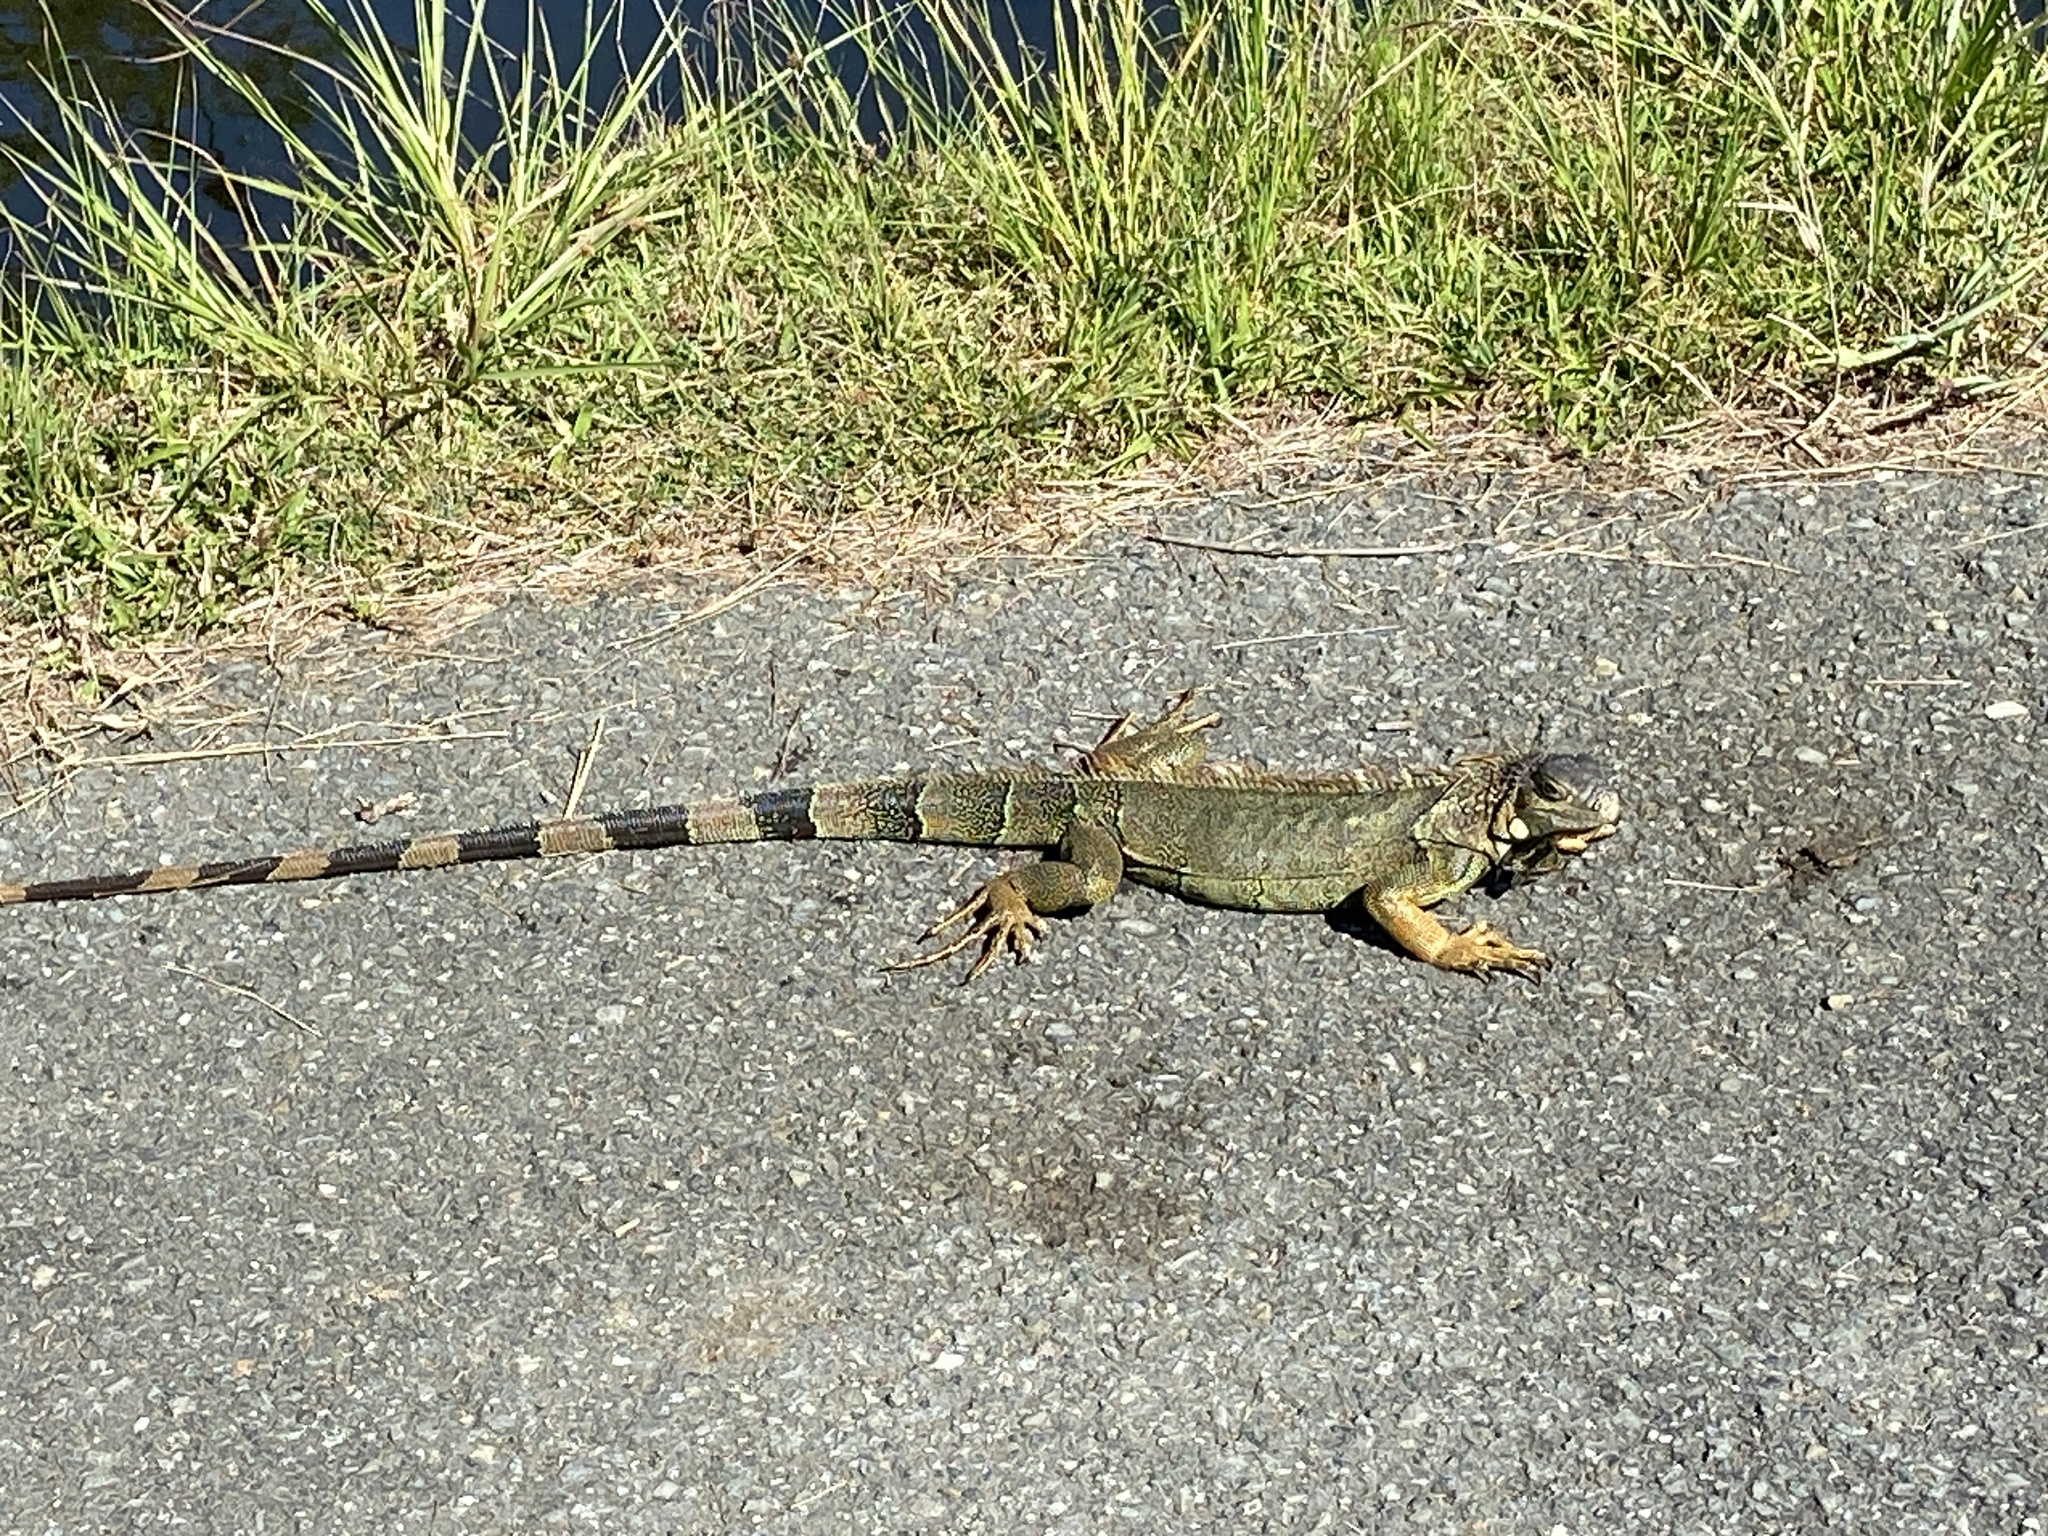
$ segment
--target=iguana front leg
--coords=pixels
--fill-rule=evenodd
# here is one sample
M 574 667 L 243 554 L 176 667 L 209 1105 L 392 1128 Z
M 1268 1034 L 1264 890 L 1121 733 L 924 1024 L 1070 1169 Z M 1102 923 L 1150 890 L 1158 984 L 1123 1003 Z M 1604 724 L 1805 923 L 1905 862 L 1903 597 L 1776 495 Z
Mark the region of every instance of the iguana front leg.
M 1451 932 L 1437 918 L 1404 893 L 1364 891 L 1364 904 L 1377 923 L 1412 955 L 1442 969 L 1484 975 L 1492 971 L 1505 971 L 1533 979 L 1552 962 L 1543 952 L 1519 947 L 1485 922 L 1476 920 L 1461 932 Z
M 965 977 L 970 981 L 985 971 L 1006 948 L 1021 965 L 1048 928 L 1044 915 L 1095 905 L 1112 897 L 1123 876 L 1123 851 L 1112 833 L 1097 825 L 1078 823 L 1070 827 L 1052 856 L 998 876 L 982 885 L 969 900 L 930 927 L 923 937 L 932 939 L 957 924 L 965 924 L 963 932 L 937 949 L 891 965 L 890 970 L 908 970 L 944 961 L 979 939 L 984 947 Z

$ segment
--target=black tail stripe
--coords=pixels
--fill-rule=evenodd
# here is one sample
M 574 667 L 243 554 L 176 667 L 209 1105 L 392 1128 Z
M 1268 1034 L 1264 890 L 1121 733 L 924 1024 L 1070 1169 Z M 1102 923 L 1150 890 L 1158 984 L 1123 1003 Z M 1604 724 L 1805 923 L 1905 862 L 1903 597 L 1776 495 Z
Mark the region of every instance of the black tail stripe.
M 812 814 L 813 792 L 807 788 L 784 788 L 764 792 L 754 797 L 749 803 L 764 840 L 809 840 L 817 837 L 817 829 Z
M 208 863 L 198 866 L 193 888 L 220 885 L 263 883 L 282 862 L 282 856 L 258 857 Z
M 928 832 L 921 813 L 924 785 L 923 780 L 914 778 L 875 786 L 870 804 L 870 811 L 877 839 L 899 842 L 918 842 L 924 840 Z
M 611 840 L 614 847 L 621 850 L 686 846 L 690 842 L 687 807 L 678 805 L 606 812 L 595 818 Z
M 134 892 L 140 888 L 151 872 L 139 871 L 129 874 L 114 876 L 102 876 L 30 883 L 23 888 L 22 900 L 29 902 L 93 899 Z
M 541 852 L 538 823 L 530 822 L 511 826 L 456 834 L 458 862 L 465 864 L 500 860 L 538 858 Z
M 318 878 L 397 870 L 409 840 L 394 840 L 378 844 L 335 848 L 328 853 L 326 866 Z M 273 868 L 281 861 L 273 859 L 264 862 Z M 251 878 L 261 879 L 260 875 Z

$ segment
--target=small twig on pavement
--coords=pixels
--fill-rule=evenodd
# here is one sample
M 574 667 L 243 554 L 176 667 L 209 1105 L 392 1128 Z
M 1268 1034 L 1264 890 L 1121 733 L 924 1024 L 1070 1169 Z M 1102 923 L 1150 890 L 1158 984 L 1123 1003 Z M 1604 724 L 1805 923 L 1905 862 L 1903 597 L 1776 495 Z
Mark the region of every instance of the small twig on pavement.
M 393 737 L 310 739 L 283 743 L 259 741 L 226 743 L 218 746 L 185 750 L 103 755 L 66 762 L 65 768 L 114 767 L 134 767 L 279 753 L 385 748 L 459 741 L 509 738 L 510 732 L 501 730 L 461 732 L 430 732 Z
M 635 649 L 678 633 L 689 626 L 724 613 L 762 591 L 779 583 L 784 575 L 805 557 L 800 553 L 788 557 L 772 568 L 758 574 L 720 597 L 711 600 L 679 618 L 637 635 L 612 642 L 610 648 L 615 651 Z
M 1189 538 L 1157 533 L 1145 533 L 1141 538 L 1160 544 L 1217 553 L 1268 558 L 1394 558 L 1448 552 L 1461 547 L 1457 542 L 1404 545 L 1368 546 L 1291 546 L 1273 547 Z
M 1212 652 L 1294 642 L 1398 632 L 1398 625 L 1375 625 L 1365 627 L 1301 632 L 1290 634 L 1221 641 L 1211 645 Z
M 247 987 L 174 964 L 166 963 L 165 969 L 206 983 L 226 992 L 240 996 L 258 1004 L 305 1033 L 318 1037 L 320 1031 Z
M 575 816 L 586 787 L 591 767 L 600 744 L 605 726 L 605 716 L 601 711 L 592 723 L 588 739 L 579 753 L 562 814 L 564 818 Z

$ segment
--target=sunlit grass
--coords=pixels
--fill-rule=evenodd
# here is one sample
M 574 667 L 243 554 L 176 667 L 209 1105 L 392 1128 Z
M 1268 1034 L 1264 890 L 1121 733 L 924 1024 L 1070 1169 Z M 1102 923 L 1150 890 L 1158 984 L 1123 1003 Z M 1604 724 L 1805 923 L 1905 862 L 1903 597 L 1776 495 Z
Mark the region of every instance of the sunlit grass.
M 754 7 L 744 49 L 717 55 L 681 36 L 599 101 L 587 53 L 558 60 L 538 33 L 509 62 L 427 0 L 412 53 L 337 20 L 332 56 L 293 62 L 319 89 L 310 128 L 186 28 L 190 59 L 272 124 L 292 171 L 266 178 L 207 163 L 191 146 L 130 143 L 82 78 L 56 81 L 64 111 L 22 164 L 49 211 L 13 238 L 31 258 L 0 373 L 0 589 L 21 618 L 73 618 L 110 635 L 202 626 L 339 565 L 391 582 L 431 580 L 475 532 L 637 538 L 838 560 L 888 530 L 1003 508 L 1019 490 L 1193 444 L 1227 417 L 1276 402 L 1334 402 L 1367 417 L 1437 400 L 1474 400 L 1592 447 L 1774 391 L 1996 378 L 2042 359 L 2048 75 L 1993 1 L 1745 3 L 1704 13 L 1619 0 L 1396 4 L 1368 16 L 1348 0 L 1190 0 L 1170 33 L 1146 0 L 1111 0 L 1063 23 L 1050 60 L 1020 58 L 971 0 L 936 0 L 920 42 L 883 8 L 856 30 L 883 84 L 886 153 L 868 142 L 828 46 Z M 199 184 L 247 216 L 235 238 L 194 214 Z M 463 142 L 479 92 L 500 126 L 493 144 Z M 680 60 L 684 95 L 654 113 L 657 84 Z

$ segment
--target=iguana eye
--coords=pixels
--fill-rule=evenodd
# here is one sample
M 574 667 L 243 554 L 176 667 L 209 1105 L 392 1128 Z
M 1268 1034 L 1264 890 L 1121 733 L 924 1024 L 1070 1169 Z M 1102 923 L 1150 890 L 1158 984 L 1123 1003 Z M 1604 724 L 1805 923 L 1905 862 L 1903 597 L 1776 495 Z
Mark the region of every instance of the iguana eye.
M 1549 800 L 1563 800 L 1569 798 L 1569 789 L 1562 782 L 1544 770 L 1538 769 L 1533 776 L 1533 786 L 1540 796 Z

